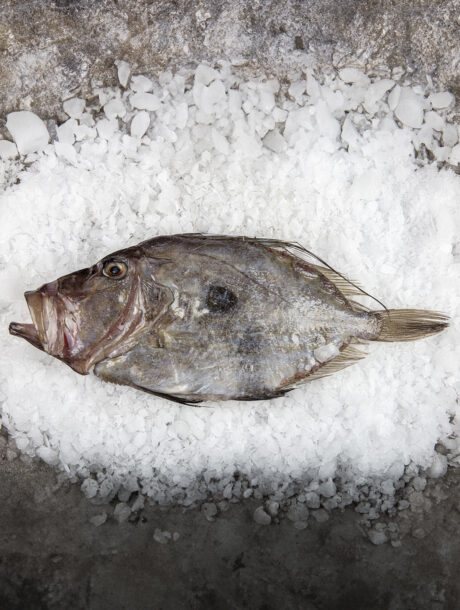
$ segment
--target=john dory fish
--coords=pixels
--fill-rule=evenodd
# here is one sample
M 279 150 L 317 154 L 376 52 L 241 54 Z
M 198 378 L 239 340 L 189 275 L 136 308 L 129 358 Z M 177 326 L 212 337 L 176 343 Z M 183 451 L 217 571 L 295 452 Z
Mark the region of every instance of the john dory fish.
M 106 381 L 127 385 L 180 402 L 193 403 L 208 400 L 253 400 L 278 397 L 301 384 L 344 368 L 363 356 L 356 345 L 372 341 L 403 341 L 419 339 L 439 332 L 447 326 L 448 320 L 443 314 L 422 310 L 370 310 L 354 301 L 355 295 L 366 293 L 301 246 L 275 240 L 190 234 L 158 237 L 106 257 L 93 266 L 65 276 L 25 295 L 33 324 L 11 323 L 9 331 L 64 362 L 80 374 L 88 374 L 93 367 L 96 375 Z

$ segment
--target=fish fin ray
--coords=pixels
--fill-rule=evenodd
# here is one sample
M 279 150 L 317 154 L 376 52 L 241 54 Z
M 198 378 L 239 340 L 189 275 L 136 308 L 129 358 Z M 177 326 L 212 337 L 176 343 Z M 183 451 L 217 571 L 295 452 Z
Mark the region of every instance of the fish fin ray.
M 336 372 L 349 367 L 358 361 L 366 357 L 367 353 L 359 349 L 352 344 L 350 344 L 342 350 L 340 354 L 333 359 L 323 365 L 316 371 L 307 377 L 306 381 L 310 382 L 310 381 L 331 375 Z M 365 345 L 362 342 L 361 345 Z
M 444 314 L 438 312 L 426 310 L 406 309 L 390 309 L 383 311 L 375 312 L 382 324 L 380 333 L 376 340 L 385 342 L 402 341 L 411 341 L 427 337 L 438 333 L 448 327 L 449 323 L 449 317 Z
M 292 385 L 290 389 L 295 388 L 302 384 L 318 379 L 329 376 L 336 372 L 346 368 L 352 365 L 356 362 L 366 357 L 367 353 L 354 346 L 357 344 L 364 346 L 368 342 L 358 341 L 353 341 L 349 345 L 340 352 L 340 354 L 328 362 L 321 366 L 315 371 L 309 374 L 307 373 L 305 377 Z
M 133 388 L 138 389 L 161 398 L 177 403 L 192 406 L 196 406 L 203 401 L 201 400 L 197 400 L 184 398 L 166 393 L 155 391 L 134 383 L 130 384 Z
M 241 396 L 232 398 L 232 400 L 245 401 L 255 401 L 268 400 L 285 396 L 285 395 L 294 388 L 287 388 L 284 389 L 268 392 L 266 394 L 253 396 Z
M 195 400 L 191 398 L 183 398 L 180 396 L 174 396 L 174 394 L 167 394 L 164 392 L 155 392 L 155 390 L 150 390 L 144 386 L 136 385 L 138 384 L 133 382 L 132 387 L 147 393 L 156 396 L 159 398 L 163 398 L 166 400 L 171 400 L 172 402 L 176 402 L 182 405 L 188 405 L 192 407 L 196 407 L 199 403 L 204 402 L 201 400 Z
M 298 259 L 303 260 L 312 266 L 326 277 L 330 281 L 346 296 L 366 296 L 374 300 L 386 310 L 385 305 L 375 297 L 366 291 L 357 283 L 351 280 L 341 273 L 333 268 L 325 261 L 315 254 L 298 243 L 294 242 L 286 242 L 281 240 L 271 239 L 259 239 L 255 238 L 252 240 L 248 238 L 248 241 L 258 242 L 269 248 L 283 251 Z M 353 300 L 352 305 L 369 311 L 369 309 Z

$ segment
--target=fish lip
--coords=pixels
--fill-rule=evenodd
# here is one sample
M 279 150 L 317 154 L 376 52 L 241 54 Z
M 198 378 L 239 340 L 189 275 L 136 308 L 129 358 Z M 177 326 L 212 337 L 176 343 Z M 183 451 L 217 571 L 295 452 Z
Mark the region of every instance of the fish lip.
M 59 300 L 56 290 L 52 285 L 49 291 L 47 285 L 38 290 L 25 292 L 24 295 L 33 324 L 11 323 L 9 329 L 11 334 L 22 337 L 35 346 L 52 355 L 58 357 L 63 357 L 66 343 L 64 337 L 64 331 L 62 324 Z
M 47 351 L 46 346 L 47 345 L 46 336 L 45 324 L 43 312 L 43 295 L 38 291 L 26 291 L 24 295 L 35 330 L 38 338 L 44 350 Z
M 72 329 L 68 327 L 66 320 L 70 310 L 68 299 L 59 295 L 56 282 L 42 286 L 39 290 L 25 292 L 24 295 L 32 321 L 32 323 L 24 323 L 10 322 L 9 331 L 11 335 L 18 336 L 24 339 L 39 349 L 62 361 L 80 374 L 87 375 L 93 364 L 88 357 L 79 357 L 78 350 L 77 328 Z
M 44 347 L 40 339 L 37 330 L 34 324 L 27 324 L 21 323 L 11 322 L 9 326 L 9 332 L 11 335 L 18 336 L 23 338 L 36 347 L 44 351 Z
M 41 296 L 37 291 L 27 291 L 24 294 L 31 318 L 32 318 L 32 323 L 23 323 L 11 322 L 9 326 L 9 334 L 23 338 L 36 347 L 42 350 L 46 351 L 45 333 L 44 331 Z

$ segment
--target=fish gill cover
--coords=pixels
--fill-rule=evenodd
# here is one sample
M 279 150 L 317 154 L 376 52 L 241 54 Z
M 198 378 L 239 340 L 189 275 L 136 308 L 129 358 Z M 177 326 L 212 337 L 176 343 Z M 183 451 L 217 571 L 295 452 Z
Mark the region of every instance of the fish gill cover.
M 377 77 L 351 67 L 322 75 L 307 70 L 283 86 L 275 79 L 244 81 L 227 63 L 159 74 L 157 79 L 131 74 L 126 62 L 118 62 L 120 88 L 95 89 L 92 100 L 73 99 L 63 102 L 69 119 L 57 127 L 29 113 L 9 114 L 7 124 L 16 144 L 0 140 L 0 178 L 5 188 L 1 198 L 0 237 L 1 318 L 0 391 L 2 422 L 23 454 L 36 455 L 81 484 L 86 497 L 103 502 L 119 497 L 115 517 L 121 521 L 140 509 L 145 497 L 162 504 L 203 505 L 212 518 L 230 502 L 255 496 L 261 503 L 253 518 L 263 525 L 285 512 L 298 528 L 306 527 L 309 514 L 355 503 L 370 521 L 381 513 L 403 508 L 399 491 L 411 480 L 443 475 L 449 463 L 458 464 L 458 415 L 460 336 L 458 325 L 460 242 L 459 178 L 453 170 L 460 160 L 459 132 L 452 121 L 453 95 L 406 81 L 401 69 Z M 453 319 L 447 332 L 415 344 L 371 345 L 369 357 L 357 366 L 311 383 L 274 402 L 211 404 L 202 408 L 178 405 L 119 386 L 104 384 L 94 376 L 80 377 L 59 362 L 8 335 L 8 321 L 28 318 L 23 292 L 96 261 L 112 251 L 163 233 L 205 232 L 270 237 L 299 242 L 360 283 L 391 308 L 427 308 L 446 312 Z M 384 542 L 388 535 L 379 532 L 375 542 Z M 439 440 L 443 443 L 443 455 L 434 450 Z

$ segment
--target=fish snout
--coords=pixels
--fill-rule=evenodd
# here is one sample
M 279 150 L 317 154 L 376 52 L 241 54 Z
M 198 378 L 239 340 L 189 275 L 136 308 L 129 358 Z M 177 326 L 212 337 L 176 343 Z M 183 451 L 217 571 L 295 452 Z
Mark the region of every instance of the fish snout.
M 35 291 L 29 291 L 25 293 L 25 297 L 27 301 L 27 295 L 36 292 L 42 293 L 41 294 L 46 297 L 50 297 L 57 296 L 58 292 L 58 282 L 56 279 L 55 281 L 45 284 Z

